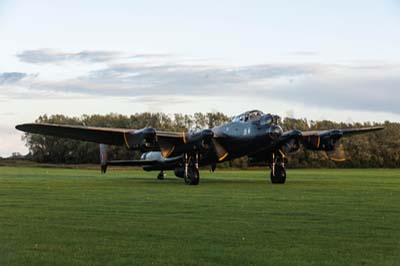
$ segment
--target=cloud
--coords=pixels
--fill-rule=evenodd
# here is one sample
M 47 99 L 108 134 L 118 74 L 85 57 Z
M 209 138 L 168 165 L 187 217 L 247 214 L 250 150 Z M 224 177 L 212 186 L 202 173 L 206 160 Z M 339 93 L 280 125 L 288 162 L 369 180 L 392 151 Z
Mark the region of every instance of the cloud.
M 176 104 L 200 97 L 239 97 L 245 101 L 263 98 L 267 101 L 280 101 L 289 104 L 298 103 L 322 108 L 326 107 L 343 110 L 378 111 L 400 114 L 398 106 L 400 99 L 400 79 L 398 75 L 400 68 L 399 64 L 380 62 L 358 62 L 335 64 L 306 63 L 300 64 L 265 64 L 241 66 L 206 64 L 202 62 L 187 63 L 183 60 L 166 54 L 150 54 L 126 55 L 114 52 L 89 51 L 76 53 L 67 53 L 44 49 L 38 50 L 26 51 L 18 55 L 22 61 L 38 63 L 74 60 L 86 62 L 105 62 L 100 69 L 82 65 L 74 78 L 52 79 L 27 78 L 28 74 L 16 72 L 0 74 L 0 96 L 11 98 L 49 98 L 120 97 L 154 103 L 176 98 Z M 156 64 L 153 58 L 161 58 L 168 57 L 167 61 L 160 60 Z M 57 71 L 65 71 L 68 66 L 64 66 Z
M 36 50 L 26 50 L 16 55 L 20 60 L 24 62 L 36 64 L 51 63 L 60 63 L 68 61 L 80 61 L 92 63 L 96 62 L 100 62 L 111 61 L 120 55 L 120 53 L 111 51 L 83 51 L 75 53 L 70 53 L 49 49 L 40 49 Z
M 357 77 L 348 77 L 335 76 L 331 77 L 319 77 L 305 81 L 299 84 L 293 84 L 286 86 L 282 86 L 274 90 L 274 96 L 278 99 L 283 99 L 289 102 L 298 102 L 315 107 L 328 107 L 336 109 L 349 110 L 382 111 L 400 114 L 400 109 L 399 105 L 400 99 L 400 77 L 373 77 L 375 76 L 355 78 Z
M 161 95 L 175 95 L 187 96 L 202 95 L 247 94 L 249 90 L 262 89 L 265 84 L 277 82 L 281 79 L 288 81 L 312 74 L 314 70 L 311 66 L 297 65 L 257 65 L 241 67 L 208 66 L 198 65 L 165 64 L 159 65 L 133 64 L 122 64 L 120 65 L 113 65 L 103 69 L 92 71 L 87 75 L 79 77 L 75 79 L 52 82 L 37 82 L 31 85 L 32 90 L 84 94 L 94 96 L 120 96 L 131 97 Z
M 130 55 L 123 55 L 122 53 L 113 51 L 82 51 L 74 53 L 63 52 L 51 49 L 38 49 L 36 50 L 27 50 L 20 53 L 16 55 L 20 61 L 28 63 L 37 64 L 48 64 L 50 63 L 55 64 L 67 62 L 82 62 L 87 63 L 110 62 L 119 59 L 138 59 L 159 58 L 168 57 L 172 55 L 166 54 L 159 54 L 155 53 Z
M 2 112 L 4 113 L 0 113 L 0 116 L 13 116 L 17 113 L 13 112 Z
M 315 56 L 319 54 L 315 51 L 294 51 L 290 53 L 291 55 L 300 56 Z
M 135 58 L 133 59 L 141 58 L 145 59 L 156 58 L 166 58 L 174 56 L 170 54 L 158 53 L 146 53 L 144 54 L 138 54 L 130 56 L 129 58 Z
M 0 85 L 11 84 L 16 83 L 21 80 L 25 78 L 27 75 L 26 73 L 16 72 L 2 72 L 4 73 L 0 73 Z
M 131 98 L 130 101 L 135 103 L 138 102 L 150 105 L 151 106 L 156 106 L 160 104 L 161 103 L 167 103 L 170 105 L 177 105 L 187 103 L 185 104 L 194 102 L 197 98 L 197 96 L 195 100 L 193 97 L 187 96 L 167 96 L 169 95 L 159 96 L 154 95 L 152 96 L 142 96 Z

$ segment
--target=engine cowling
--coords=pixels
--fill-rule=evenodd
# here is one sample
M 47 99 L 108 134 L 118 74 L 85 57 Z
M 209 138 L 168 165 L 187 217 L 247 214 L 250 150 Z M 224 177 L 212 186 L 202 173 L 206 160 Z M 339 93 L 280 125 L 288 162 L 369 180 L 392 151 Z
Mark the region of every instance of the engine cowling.
M 302 132 L 298 130 L 290 130 L 292 131 L 285 132 L 281 137 L 281 142 L 280 150 L 286 154 L 289 154 L 297 152 L 300 148 L 300 140 L 302 136 Z
M 302 141 L 303 144 L 307 149 L 314 150 L 332 151 L 336 149 L 338 142 L 343 135 L 342 131 L 337 130 L 333 130 L 335 131 L 330 131 L 325 133 L 321 133 L 317 135 L 315 135 L 303 136 Z
M 299 139 L 291 138 L 293 139 L 291 139 L 281 146 L 281 150 L 286 154 L 289 154 L 297 152 L 300 148 L 300 143 Z
M 210 147 L 214 133 L 210 129 L 206 129 L 198 132 L 194 132 L 182 133 L 182 138 L 176 140 L 179 145 L 168 140 L 164 140 L 161 138 L 158 139 L 158 144 L 163 156 L 167 158 L 168 157 L 177 156 L 177 155 L 195 151 L 204 151 L 210 148 Z
M 126 135 L 126 139 L 125 140 L 128 146 L 132 149 L 141 150 L 142 152 L 150 150 L 156 146 L 156 132 L 154 128 L 145 128 L 143 129 L 131 132 L 130 133 Z

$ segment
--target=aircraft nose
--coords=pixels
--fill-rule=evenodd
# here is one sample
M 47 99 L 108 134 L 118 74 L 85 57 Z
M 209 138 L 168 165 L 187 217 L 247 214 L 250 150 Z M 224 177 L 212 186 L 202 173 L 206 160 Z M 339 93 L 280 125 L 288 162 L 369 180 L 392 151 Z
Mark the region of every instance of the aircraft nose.
M 269 127 L 268 132 L 269 137 L 274 140 L 280 137 L 283 133 L 283 131 L 281 127 L 277 125 L 272 125 L 274 126 Z

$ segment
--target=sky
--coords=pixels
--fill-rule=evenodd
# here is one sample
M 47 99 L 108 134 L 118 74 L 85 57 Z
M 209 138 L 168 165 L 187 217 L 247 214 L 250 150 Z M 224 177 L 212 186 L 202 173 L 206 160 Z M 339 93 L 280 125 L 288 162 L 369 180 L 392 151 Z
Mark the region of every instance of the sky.
M 63 114 L 73 116 L 114 113 L 129 114 L 143 112 L 188 113 L 218 111 L 233 115 L 252 109 L 291 117 L 318 120 L 326 119 L 345 122 L 386 121 L 400 122 L 400 0 L 276 1 L 207 1 L 152 1 L 74 1 L 21 1 L 0 0 L 0 156 L 7 157 L 13 152 L 28 153 L 20 134 L 14 127 L 17 123 L 33 122 L 39 115 Z

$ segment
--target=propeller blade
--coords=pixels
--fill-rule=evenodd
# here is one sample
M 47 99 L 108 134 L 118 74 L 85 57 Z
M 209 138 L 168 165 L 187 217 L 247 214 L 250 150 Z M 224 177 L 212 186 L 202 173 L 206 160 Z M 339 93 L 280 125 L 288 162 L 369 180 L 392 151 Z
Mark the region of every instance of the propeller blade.
M 293 153 L 299 150 L 300 146 L 299 141 L 296 139 L 293 138 L 291 139 L 281 146 L 281 150 L 285 155 Z
M 215 163 L 211 165 L 211 172 L 214 172 L 216 168 L 216 164 Z
M 330 159 L 336 162 L 344 162 L 346 159 L 344 148 L 342 144 L 340 143 L 334 150 L 330 151 L 326 151 L 327 154 Z
M 211 141 L 213 145 L 213 148 L 218 159 L 218 161 L 223 161 L 228 155 L 228 153 L 222 145 L 214 138 L 212 138 Z

